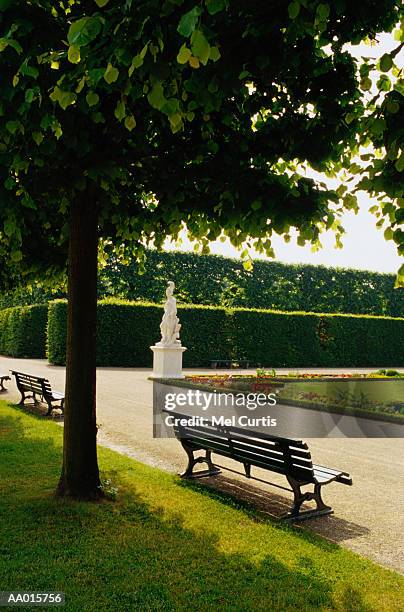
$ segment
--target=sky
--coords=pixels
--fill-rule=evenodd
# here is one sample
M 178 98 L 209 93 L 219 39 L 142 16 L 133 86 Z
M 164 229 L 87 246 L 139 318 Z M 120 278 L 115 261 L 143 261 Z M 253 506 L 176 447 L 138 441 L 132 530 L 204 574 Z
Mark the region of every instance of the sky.
M 375 202 L 364 192 L 359 192 L 358 197 L 359 205 L 359 212 L 356 216 L 353 211 L 348 211 L 342 216 L 341 221 L 346 231 L 343 237 L 343 249 L 334 249 L 335 239 L 332 232 L 324 233 L 321 238 L 323 249 L 312 254 L 310 244 L 300 248 L 293 239 L 287 245 L 280 236 L 274 236 L 272 241 L 277 261 L 288 263 L 301 263 L 368 270 L 389 273 L 396 273 L 403 261 L 398 255 L 395 243 L 391 241 L 386 241 L 383 236 L 383 229 L 376 228 L 376 217 L 368 211 Z M 350 52 L 357 57 L 364 56 L 378 58 L 398 45 L 391 34 L 379 34 L 377 45 L 370 46 L 363 44 L 348 48 Z M 229 257 L 239 257 L 239 252 L 228 241 L 224 242 L 216 241 L 210 244 L 210 249 L 212 253 Z M 184 232 L 182 236 L 182 243 L 179 247 L 167 242 L 166 249 L 189 251 L 194 249 Z M 404 66 L 404 51 L 396 59 L 396 65 Z M 250 254 L 252 258 L 269 259 L 251 250 Z M 331 185 L 329 181 L 323 178 L 324 182 L 330 184 L 330 187 L 335 187 L 335 183 Z

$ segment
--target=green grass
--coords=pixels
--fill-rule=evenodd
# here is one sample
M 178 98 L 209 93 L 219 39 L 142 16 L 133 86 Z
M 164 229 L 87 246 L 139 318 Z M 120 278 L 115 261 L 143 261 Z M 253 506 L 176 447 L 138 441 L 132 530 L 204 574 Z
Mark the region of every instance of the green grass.
M 247 507 L 236 504 L 230 497 L 211 492 L 203 486 L 190 486 L 174 476 L 144 465 L 106 449 L 100 449 L 100 463 L 104 476 L 120 488 L 117 500 L 98 503 L 75 502 L 55 498 L 53 492 L 59 474 L 61 459 L 62 429 L 55 424 L 0 402 L 0 590 L 65 591 L 67 603 L 63 610 L 70 612 L 112 611 L 231 610 L 300 610 L 386 611 L 403 609 L 404 579 L 397 574 L 303 530 L 275 524 Z

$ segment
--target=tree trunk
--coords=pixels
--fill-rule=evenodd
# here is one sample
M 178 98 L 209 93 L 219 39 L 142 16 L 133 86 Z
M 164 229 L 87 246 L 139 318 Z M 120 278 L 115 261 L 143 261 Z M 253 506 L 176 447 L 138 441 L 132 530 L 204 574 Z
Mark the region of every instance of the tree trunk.
M 97 433 L 96 418 L 96 332 L 97 298 L 98 218 L 97 204 L 94 193 L 88 189 L 71 205 L 68 271 L 68 310 L 66 372 L 66 394 L 64 420 L 64 443 L 62 472 L 58 487 L 58 494 L 84 499 L 94 499 L 101 496 L 96 440 Z

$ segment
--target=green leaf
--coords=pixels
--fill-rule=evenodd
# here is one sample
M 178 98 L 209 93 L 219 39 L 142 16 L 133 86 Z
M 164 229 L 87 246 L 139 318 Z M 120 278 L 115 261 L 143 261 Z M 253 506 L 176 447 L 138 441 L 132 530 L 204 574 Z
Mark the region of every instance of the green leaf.
M 120 121 L 122 121 L 126 115 L 126 110 L 125 103 L 121 100 L 119 100 L 116 106 L 114 113 L 115 117 Z
M 388 227 L 384 232 L 384 236 L 385 240 L 392 240 L 393 238 L 393 229 L 390 227 Z
M 210 49 L 210 59 L 215 62 L 220 59 L 221 55 L 218 47 L 216 46 L 212 46 Z
M 143 62 L 143 58 L 139 55 L 141 54 L 137 54 L 137 55 L 133 57 L 131 65 L 129 68 L 128 73 L 129 77 L 131 77 L 135 69 L 136 69 L 142 66 Z
M 76 88 L 76 93 L 80 93 L 83 89 L 86 81 L 86 77 L 84 75 L 80 80 Z
M 19 71 L 22 75 L 27 76 L 29 76 L 35 79 L 38 77 L 39 73 L 38 69 L 35 67 L 31 66 L 28 64 L 28 60 L 25 60 L 21 66 L 20 67 Z
M 108 65 L 105 71 L 104 76 L 105 81 L 109 84 L 113 84 L 112 83 L 117 81 L 119 75 L 119 71 L 117 68 L 113 67 L 111 63 L 108 63 Z
M 56 86 L 53 91 L 50 95 L 50 99 L 54 102 L 58 102 L 62 109 L 65 110 L 69 105 L 73 104 L 77 100 L 77 96 L 75 93 L 61 90 L 60 88 Z
M 126 128 L 130 131 L 132 131 L 136 126 L 136 121 L 132 114 L 126 117 L 124 124 Z
M 34 90 L 32 89 L 27 89 L 25 92 L 25 101 L 30 104 L 34 100 L 35 94 Z
M 180 113 L 176 113 L 170 116 L 169 115 L 170 126 L 173 133 L 175 133 L 181 130 L 183 126 L 182 117 Z
M 380 117 L 375 119 L 371 125 L 370 129 L 372 133 L 376 136 L 378 136 L 382 134 L 386 128 L 386 121 L 382 118 Z
M 325 21 L 328 19 L 330 12 L 330 7 L 329 5 L 324 3 L 325 4 L 319 4 L 317 8 L 317 15 L 320 21 Z
M 177 30 L 181 35 L 185 37 L 189 37 L 195 29 L 199 17 L 201 13 L 201 9 L 199 6 L 195 6 L 194 8 L 182 16 L 178 26 Z
M 71 24 L 68 34 L 68 41 L 70 45 L 84 46 L 96 38 L 101 30 L 101 22 L 97 15 L 92 17 L 84 17 Z
M 96 4 L 101 8 L 102 8 L 108 4 L 109 0 L 95 0 Z
M 395 288 L 397 288 L 404 287 L 404 264 L 402 264 L 399 269 L 397 275 L 396 281 L 395 284 Z
M 92 91 L 90 91 L 86 96 L 86 100 L 89 107 L 95 106 L 99 101 L 99 95 L 96 93 Z
M 402 152 L 400 156 L 396 161 L 395 163 L 395 167 L 398 172 L 402 172 L 404 169 L 404 152 Z
M 20 122 L 18 121 L 8 121 L 6 124 L 6 128 L 10 133 L 14 135 L 20 128 Z
M 203 33 L 199 30 L 195 30 L 191 37 L 191 48 L 194 55 L 196 57 L 200 60 L 203 65 L 206 65 L 209 59 L 210 55 L 210 46 Z
M 33 132 L 32 135 L 32 137 L 34 141 L 37 145 L 38 146 L 41 144 L 44 138 L 43 134 L 40 132 Z
M 75 93 L 66 91 L 62 91 L 58 101 L 60 105 L 63 110 L 66 110 L 67 107 L 73 104 L 74 104 L 77 99 L 77 95 Z
M 300 4 L 297 2 L 292 2 L 288 7 L 288 12 L 289 16 L 291 19 L 295 19 L 299 14 L 300 10 Z
M 149 46 L 148 42 L 139 53 L 133 57 L 131 65 L 128 71 L 129 77 L 131 77 L 135 69 L 140 68 L 143 64 L 144 58 L 147 52 Z
M 220 12 L 226 8 L 226 0 L 206 0 L 206 4 L 209 14 L 214 15 L 219 12 Z
M 180 108 L 180 104 L 178 99 L 174 98 L 171 98 L 166 100 L 160 110 L 164 113 L 170 116 L 175 114 L 179 112 Z
M 19 250 L 14 250 L 16 251 L 12 251 L 10 257 L 12 261 L 13 262 L 17 263 L 22 260 L 23 256 L 21 251 Z
M 367 77 L 364 77 L 360 82 L 360 86 L 363 91 L 367 91 L 371 89 L 372 83 L 371 79 Z
M 161 82 L 156 82 L 153 86 L 150 92 L 147 97 L 149 102 L 152 107 L 159 110 L 162 108 L 166 101 L 164 94 L 164 90 Z
M 10 176 L 9 176 L 4 183 L 5 188 L 8 190 L 13 190 L 17 184 L 15 178 Z
M 68 59 L 71 63 L 75 64 L 79 63 L 81 59 L 80 52 L 80 47 L 76 45 L 72 45 L 69 47 L 68 54 Z
M 16 229 L 16 223 L 15 218 L 12 217 L 5 220 L 4 225 L 4 231 L 7 236 L 10 237 L 15 233 Z
M 22 48 L 20 44 L 16 40 L 7 38 L 0 38 L 0 52 L 4 51 L 8 46 L 10 46 L 19 54 L 21 54 L 22 50 Z
M 399 42 L 404 42 L 404 24 L 402 21 L 401 28 L 396 29 L 393 34 L 394 34 L 394 40 L 398 41 Z
M 177 56 L 177 62 L 181 64 L 186 64 L 189 60 L 191 56 L 191 52 L 189 48 L 185 45 L 187 44 L 185 42 L 181 47 Z
M 385 53 L 380 59 L 379 65 L 382 72 L 387 72 L 392 68 L 393 64 L 393 63 L 392 59 L 388 53 Z
M 251 203 L 251 209 L 255 211 L 259 210 L 262 206 L 262 202 L 258 200 L 256 200 Z
M 391 82 L 388 76 L 384 74 L 382 74 L 378 80 L 376 84 L 377 88 L 381 91 L 389 91 L 391 88 Z

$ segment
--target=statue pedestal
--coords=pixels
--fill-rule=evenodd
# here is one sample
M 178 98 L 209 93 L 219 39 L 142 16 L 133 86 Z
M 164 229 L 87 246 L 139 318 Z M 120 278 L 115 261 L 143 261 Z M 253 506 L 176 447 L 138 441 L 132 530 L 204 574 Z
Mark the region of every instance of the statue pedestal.
M 166 346 L 160 346 L 156 345 L 149 348 L 153 351 L 153 372 L 151 378 L 175 378 L 179 379 L 185 377 L 182 372 L 182 355 L 186 348 L 180 345 Z

